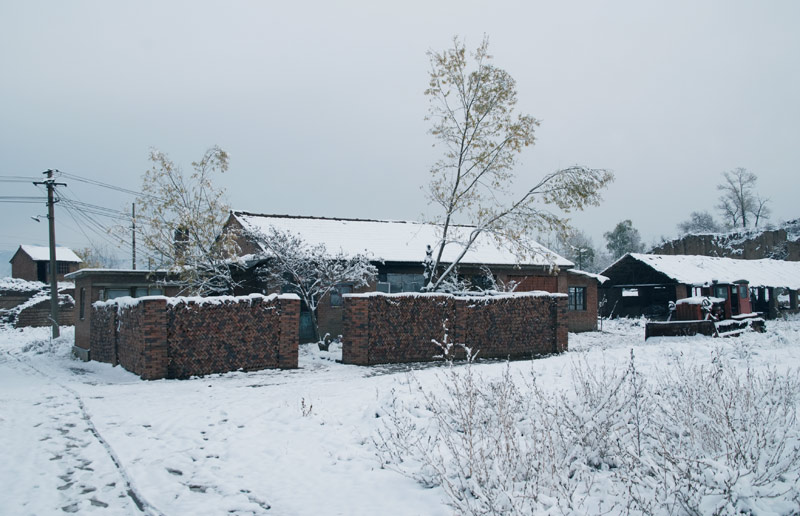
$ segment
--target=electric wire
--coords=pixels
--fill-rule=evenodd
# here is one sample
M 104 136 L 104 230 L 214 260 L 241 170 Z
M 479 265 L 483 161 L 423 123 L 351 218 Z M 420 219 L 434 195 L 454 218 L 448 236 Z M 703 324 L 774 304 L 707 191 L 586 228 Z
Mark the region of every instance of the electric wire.
M 117 234 L 120 229 L 118 223 L 116 228 L 105 224 L 92 215 L 98 215 L 118 220 L 131 221 L 131 217 L 123 212 L 82 202 L 71 197 L 74 193 L 67 187 L 69 193 L 59 188 L 63 205 L 81 232 L 94 247 L 94 242 L 84 230 L 84 226 L 106 243 L 118 248 L 129 249 L 133 246 L 131 242 Z M 144 258 L 156 259 L 155 255 L 137 247 L 137 253 Z M 90 210 L 86 206 L 101 208 L 100 211 Z
M 0 202 L 11 203 L 46 203 L 48 199 L 43 197 L 27 196 L 0 196 Z
M 161 200 L 160 198 L 154 195 L 106 183 L 96 180 L 61 171 L 58 171 L 59 176 L 88 184 L 122 192 L 130 194 L 138 197 L 142 197 Z

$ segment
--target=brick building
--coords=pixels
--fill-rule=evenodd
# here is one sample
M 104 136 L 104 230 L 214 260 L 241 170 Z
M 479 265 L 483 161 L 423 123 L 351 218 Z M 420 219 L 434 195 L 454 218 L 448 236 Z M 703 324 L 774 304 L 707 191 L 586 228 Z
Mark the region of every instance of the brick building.
M 104 301 L 127 296 L 136 298 L 153 295 L 176 296 L 179 287 L 164 285 L 168 280 L 167 273 L 163 271 L 85 268 L 68 274 L 67 279 L 75 282 L 74 298 L 75 302 L 75 353 L 83 359 L 87 359 L 90 346 L 90 337 L 92 330 L 91 305 L 97 301 Z
M 48 247 L 28 245 L 21 245 L 10 260 L 12 268 L 12 277 L 32 281 L 38 281 L 44 283 L 50 283 L 50 259 Z M 64 247 L 56 247 L 56 277 L 58 281 L 63 281 L 66 274 L 76 271 L 82 261 L 71 249 Z
M 375 291 L 388 293 L 407 292 L 419 292 L 423 285 L 424 260 L 427 246 L 435 246 L 439 240 L 436 225 L 415 222 L 257 214 L 241 211 L 232 211 L 225 227 L 225 231 L 236 231 L 238 243 L 243 255 L 267 256 L 265 246 L 258 235 L 268 234 L 270 227 L 298 234 L 311 245 L 322 244 L 331 252 L 341 250 L 347 254 L 367 253 L 378 270 L 377 281 L 367 287 L 355 291 L 351 285 L 341 285 L 339 291 L 319 303 L 317 314 L 321 335 L 328 333 L 335 336 L 343 333 L 342 318 L 342 294 Z M 519 263 L 515 255 L 488 235 L 481 235 L 462 260 L 459 269 L 460 276 L 475 286 L 483 286 L 487 280 L 483 267 L 488 267 L 497 282 L 508 285 L 514 283 L 518 292 L 540 290 L 552 293 L 561 293 L 570 295 L 568 319 L 569 331 L 584 331 L 597 329 L 597 277 L 573 271 L 573 263 L 535 242 L 529 244 L 538 251 L 526 263 Z M 310 318 L 307 311 L 301 315 L 301 340 L 307 340 L 313 332 L 309 331 Z M 443 261 L 453 260 L 460 250 L 457 244 L 451 244 L 445 250 Z M 453 231 L 469 231 L 470 227 L 458 226 Z M 249 289 L 268 293 L 251 284 Z

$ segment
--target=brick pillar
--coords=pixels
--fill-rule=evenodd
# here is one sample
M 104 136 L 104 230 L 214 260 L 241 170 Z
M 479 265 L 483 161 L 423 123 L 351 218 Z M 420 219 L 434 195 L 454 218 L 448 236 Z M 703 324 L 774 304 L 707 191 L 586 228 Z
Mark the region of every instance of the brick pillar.
M 343 303 L 343 325 L 342 362 L 346 364 L 369 365 L 369 315 L 370 297 L 358 297 L 344 296 Z
M 553 299 L 552 305 L 552 309 L 554 316 L 553 324 L 555 329 L 555 347 L 554 351 L 558 353 L 567 351 L 568 347 L 568 328 L 567 297 L 563 296 L 558 297 Z
M 299 329 L 300 319 L 300 301 L 298 297 L 291 298 L 287 296 L 278 299 L 280 314 L 280 332 L 278 342 L 278 367 L 282 369 L 294 369 L 298 367 Z
M 142 379 L 149 380 L 167 378 L 169 358 L 168 354 L 166 300 L 162 299 L 152 300 L 140 301 L 142 313 L 142 354 L 142 360 L 143 366 L 140 375 Z

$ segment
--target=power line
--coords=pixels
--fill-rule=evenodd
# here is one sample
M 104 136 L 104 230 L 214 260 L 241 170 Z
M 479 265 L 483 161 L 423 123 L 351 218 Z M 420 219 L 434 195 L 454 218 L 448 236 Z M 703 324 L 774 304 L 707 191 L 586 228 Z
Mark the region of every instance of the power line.
M 0 176 L 0 182 L 21 182 L 19 183 L 28 182 L 32 182 L 39 178 L 19 176 Z
M 73 180 L 85 183 L 130 194 L 139 197 L 143 197 L 155 199 L 160 199 L 156 196 L 138 191 L 106 183 L 92 179 L 79 176 L 71 173 L 61 172 L 62 176 Z
M 44 197 L 24 196 L 0 196 L 0 202 L 13 203 L 46 203 L 48 199 Z

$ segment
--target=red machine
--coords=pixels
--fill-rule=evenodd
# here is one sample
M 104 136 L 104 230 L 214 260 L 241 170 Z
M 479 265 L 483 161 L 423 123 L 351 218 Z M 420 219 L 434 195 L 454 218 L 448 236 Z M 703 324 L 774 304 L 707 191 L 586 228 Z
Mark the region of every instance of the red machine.
M 645 338 L 656 336 L 682 336 L 700 334 L 712 336 L 736 336 L 749 328 L 761 332 L 765 331 L 764 319 L 757 313 L 753 313 L 749 292 L 749 286 L 745 280 L 726 284 L 715 282 L 708 286 L 694 287 L 693 297 L 682 299 L 670 304 L 671 315 L 667 322 L 650 322 L 646 324 Z
M 736 316 L 745 316 L 754 317 L 758 314 L 752 314 L 752 309 L 749 292 L 748 283 L 744 281 L 728 284 L 714 283 L 710 286 L 700 287 L 694 287 L 694 297 L 680 300 L 676 302 L 675 319 L 681 321 L 704 320 L 708 318 L 707 314 L 711 315 L 711 320 L 722 320 L 740 318 Z M 709 300 L 712 305 L 704 310 L 703 299 Z

